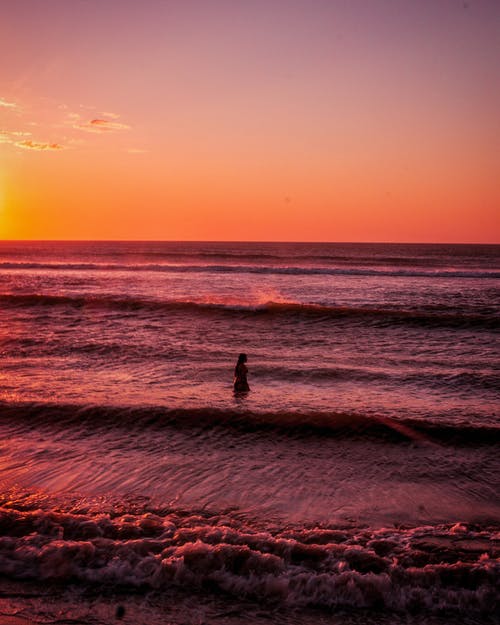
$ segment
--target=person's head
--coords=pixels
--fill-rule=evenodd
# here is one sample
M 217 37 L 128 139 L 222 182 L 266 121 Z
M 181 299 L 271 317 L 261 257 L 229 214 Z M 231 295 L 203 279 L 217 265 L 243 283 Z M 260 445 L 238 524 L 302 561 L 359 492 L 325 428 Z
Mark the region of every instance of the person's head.
M 245 363 L 246 363 L 247 359 L 247 355 L 244 353 L 240 353 L 239 355 L 237 364 L 239 365 Z

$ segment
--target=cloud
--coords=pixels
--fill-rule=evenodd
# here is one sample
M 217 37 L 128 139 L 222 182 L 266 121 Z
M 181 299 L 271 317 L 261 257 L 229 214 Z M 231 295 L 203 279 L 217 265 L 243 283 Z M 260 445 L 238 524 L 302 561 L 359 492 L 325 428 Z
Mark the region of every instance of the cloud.
M 19 107 L 18 106 L 16 103 L 10 102 L 2 98 L 0 98 L 0 107 L 11 108 L 15 109 Z
M 0 136 L 10 137 L 14 137 L 29 136 L 33 133 L 25 131 L 18 131 L 0 130 Z
M 103 111 L 94 106 L 90 107 L 81 105 L 75 110 L 63 102 L 57 102 L 49 98 L 38 98 L 37 106 L 26 107 L 0 96 L 0 111 L 4 110 L 12 118 L 24 117 L 23 123 L 17 123 L 5 122 L 4 127 L 0 126 L 0 146 L 10 145 L 24 150 L 39 151 L 57 151 L 70 149 L 87 143 L 90 137 L 85 137 L 83 133 L 110 134 L 130 130 L 131 126 L 120 121 L 120 115 L 111 111 Z M 37 140 L 40 136 L 50 137 L 50 141 Z
M 0 130 L 0 143 L 13 143 L 17 141 L 20 137 L 24 137 L 31 136 L 31 132 L 22 131 L 18 131 Z
M 0 130 L 0 143 L 12 144 L 23 149 L 43 151 L 52 150 L 59 150 L 64 149 L 64 146 L 58 143 L 52 143 L 38 142 L 28 139 L 20 140 L 21 137 L 27 137 L 31 135 L 31 132 L 21 131 Z
M 126 151 L 131 154 L 143 154 L 148 152 L 147 150 L 138 148 L 128 148 Z
M 100 118 L 96 118 L 81 124 L 75 124 L 73 127 L 77 129 L 83 130 L 87 132 L 99 133 L 122 130 L 126 130 L 131 129 L 129 125 L 118 122 Z
M 61 150 L 65 147 L 57 143 L 43 143 L 35 142 L 31 140 L 23 140 L 25 141 L 16 142 L 15 145 L 21 148 L 31 150 L 44 151 L 51 150 L 49 151 L 56 150 Z
M 100 112 L 99 114 L 106 118 L 113 119 L 119 119 L 120 117 L 120 115 L 115 113 L 109 112 Z

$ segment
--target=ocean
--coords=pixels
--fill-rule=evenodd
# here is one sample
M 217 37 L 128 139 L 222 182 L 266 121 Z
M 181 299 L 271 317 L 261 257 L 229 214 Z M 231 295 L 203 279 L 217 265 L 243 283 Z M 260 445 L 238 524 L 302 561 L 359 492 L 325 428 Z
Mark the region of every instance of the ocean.
M 498 623 L 500 427 L 499 410 L 500 245 L 153 242 L 0 242 L 0 247 L 0 615 L 51 623 L 255 623 Z M 239 353 L 246 352 L 250 393 L 233 393 L 233 370 Z

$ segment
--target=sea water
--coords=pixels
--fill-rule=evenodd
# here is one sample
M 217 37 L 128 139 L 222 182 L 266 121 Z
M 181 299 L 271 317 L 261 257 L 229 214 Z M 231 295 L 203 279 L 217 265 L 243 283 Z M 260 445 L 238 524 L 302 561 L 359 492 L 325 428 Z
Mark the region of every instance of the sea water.
M 416 613 L 430 618 L 494 620 L 497 603 L 499 506 L 499 391 L 500 246 L 450 245 L 146 242 L 1 242 L 0 247 L 0 573 L 12 589 L 3 593 L 10 606 L 19 606 L 19 585 L 53 584 L 49 597 L 24 600 L 25 613 L 40 615 L 50 603 L 54 614 L 71 613 L 85 622 L 90 603 L 81 594 L 101 592 L 91 611 L 95 622 L 109 622 L 109 597 L 125 592 L 128 618 L 137 623 L 147 613 L 147 623 L 165 622 L 161 597 L 173 592 L 183 607 L 169 612 L 170 623 L 189 613 L 191 619 L 232 623 L 272 619 L 281 622 L 367 622 L 366 610 L 374 610 L 389 623 Z M 250 393 L 233 394 L 233 368 L 241 351 L 248 355 Z

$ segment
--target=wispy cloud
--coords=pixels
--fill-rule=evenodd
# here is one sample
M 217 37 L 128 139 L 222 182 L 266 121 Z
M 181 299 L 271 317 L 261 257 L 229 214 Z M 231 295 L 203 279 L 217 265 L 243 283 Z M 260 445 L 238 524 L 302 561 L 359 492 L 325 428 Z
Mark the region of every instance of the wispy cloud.
M 48 151 L 55 150 L 61 150 L 65 147 L 57 143 L 43 143 L 35 142 L 31 140 L 23 140 L 25 141 L 16 142 L 15 145 L 21 148 L 29 150 L 45 151 L 50 150 Z
M 125 151 L 128 153 L 133 154 L 142 154 L 147 153 L 147 150 L 138 148 L 129 148 Z
M 16 141 L 20 137 L 24 137 L 31 136 L 32 132 L 22 131 L 13 131 L 1 129 L 0 132 L 0 142 L 5 143 L 10 143 Z
M 30 139 L 19 140 L 23 137 L 31 136 L 32 133 L 27 131 L 9 130 L 0 130 L 0 143 L 11 144 L 17 147 L 28 150 L 46 151 L 61 150 L 65 147 L 59 143 L 50 143 L 34 141 Z
M 110 119 L 95 118 L 84 123 L 80 124 L 76 124 L 72 127 L 88 132 L 99 133 L 130 129 L 129 125 L 120 122 L 108 120 Z
M 14 109 L 18 108 L 18 105 L 16 103 L 10 102 L 4 99 L 5 98 L 0 98 L 0 107 L 10 108 Z
M 104 112 L 104 111 L 97 114 L 101 115 L 106 118 L 111 119 L 119 119 L 120 117 L 120 115 L 112 112 Z
M 7 130 L 0 130 L 0 134 L 1 136 L 10 137 L 14 137 L 29 136 L 33 133 L 26 131 L 21 131 L 13 130 L 15 131 Z
M 57 102 L 49 98 L 38 98 L 35 103 L 27 106 L 9 98 L 0 97 L 0 111 L 5 111 L 5 119 L 0 127 L 0 144 L 4 146 L 9 145 L 16 149 L 31 151 L 46 152 L 68 150 L 95 143 L 87 133 L 91 133 L 103 135 L 112 135 L 132 129 L 129 125 L 121 121 L 119 114 L 112 111 L 103 111 L 95 106 L 85 106 L 81 105 L 75 109 L 63 102 Z

